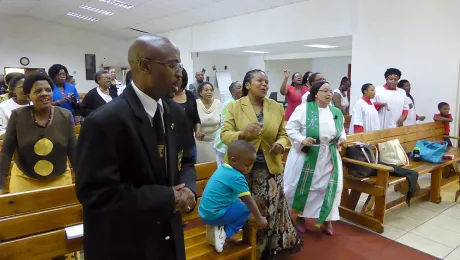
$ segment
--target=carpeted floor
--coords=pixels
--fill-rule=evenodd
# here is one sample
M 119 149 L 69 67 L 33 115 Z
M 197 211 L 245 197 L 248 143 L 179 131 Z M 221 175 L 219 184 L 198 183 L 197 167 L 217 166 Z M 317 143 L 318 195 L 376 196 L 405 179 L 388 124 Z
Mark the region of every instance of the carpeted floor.
M 334 237 L 328 236 L 315 227 L 313 222 L 308 222 L 308 230 L 303 236 L 304 246 L 301 251 L 293 255 L 285 257 L 282 259 L 297 260 L 313 259 L 330 260 L 340 260 L 345 259 L 362 260 L 391 260 L 395 259 L 402 260 L 419 260 L 438 259 L 434 257 L 391 240 L 374 233 L 365 230 L 344 222 L 339 221 L 334 223 Z
M 314 226 L 314 222 L 308 221 L 308 231 L 302 235 L 304 245 L 300 252 L 292 255 L 279 257 L 280 260 L 337 260 L 391 260 L 395 259 L 400 260 L 431 260 L 438 259 L 434 257 L 391 240 L 379 235 L 365 230 L 347 223 L 339 221 L 334 223 L 334 236 L 331 237 L 323 233 Z M 190 221 L 185 230 L 204 224 L 200 220 Z

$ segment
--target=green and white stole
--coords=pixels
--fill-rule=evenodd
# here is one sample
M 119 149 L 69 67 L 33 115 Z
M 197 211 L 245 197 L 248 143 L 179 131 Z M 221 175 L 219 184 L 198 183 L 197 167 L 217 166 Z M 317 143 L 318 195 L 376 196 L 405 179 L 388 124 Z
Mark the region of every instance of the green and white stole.
M 324 200 L 321 209 L 319 218 L 316 225 L 319 226 L 323 224 L 325 220 L 331 212 L 336 195 L 338 179 L 338 163 L 336 150 L 339 139 L 343 130 L 343 114 L 339 109 L 330 105 L 329 107 L 335 119 L 336 136 L 329 145 L 332 157 L 333 169 L 328 184 Z M 312 145 L 306 155 L 303 167 L 294 198 L 293 205 L 293 210 L 297 212 L 303 212 L 305 207 L 310 190 L 320 148 L 320 146 Z M 320 136 L 318 106 L 316 102 L 309 102 L 305 105 L 307 106 L 306 127 L 306 136 L 319 140 Z

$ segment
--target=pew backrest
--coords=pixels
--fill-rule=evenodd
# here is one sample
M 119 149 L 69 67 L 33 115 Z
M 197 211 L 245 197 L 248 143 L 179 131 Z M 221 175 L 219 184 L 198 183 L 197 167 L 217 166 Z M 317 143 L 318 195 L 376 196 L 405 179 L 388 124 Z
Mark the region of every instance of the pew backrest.
M 67 240 L 65 228 L 76 225 L 81 224 L 83 220 L 83 210 L 76 197 L 74 184 L 60 187 L 4 195 L 0 196 L 0 259 L 44 259 L 54 257 L 82 249 L 82 238 Z
M 388 141 L 398 139 L 406 152 L 411 152 L 415 146 L 418 140 L 438 141 L 443 140 L 444 132 L 444 125 L 440 122 L 433 122 L 431 123 L 427 123 L 401 127 L 382 130 L 370 132 L 358 133 L 359 134 L 348 135 L 346 141 L 344 145 L 345 147 L 349 145 L 354 142 L 361 142 L 370 143 L 376 145 Z M 341 149 L 342 156 L 346 156 L 346 149 Z
M 209 179 L 216 170 L 217 168 L 217 162 L 207 162 L 209 163 L 205 163 L 197 164 L 195 165 L 196 173 L 196 188 L 197 202 L 196 206 L 193 211 L 189 213 L 183 214 L 183 222 L 185 222 L 196 219 L 200 218 L 200 217 L 198 213 L 198 207 L 201 201 L 201 197 L 207 183 Z

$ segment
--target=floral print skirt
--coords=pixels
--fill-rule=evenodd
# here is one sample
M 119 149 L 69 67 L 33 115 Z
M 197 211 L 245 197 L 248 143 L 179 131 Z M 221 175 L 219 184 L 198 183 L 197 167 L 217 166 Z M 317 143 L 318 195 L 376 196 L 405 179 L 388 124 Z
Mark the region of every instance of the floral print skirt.
M 249 175 L 246 176 L 251 193 L 262 215 L 267 218 L 268 226 L 266 229 L 259 229 L 257 236 L 258 245 L 260 249 L 263 258 L 286 252 L 293 253 L 299 251 L 302 246 L 302 241 L 296 231 L 292 220 L 290 217 L 283 189 L 283 178 L 282 174 L 271 174 L 268 169 L 266 163 L 255 163 Z

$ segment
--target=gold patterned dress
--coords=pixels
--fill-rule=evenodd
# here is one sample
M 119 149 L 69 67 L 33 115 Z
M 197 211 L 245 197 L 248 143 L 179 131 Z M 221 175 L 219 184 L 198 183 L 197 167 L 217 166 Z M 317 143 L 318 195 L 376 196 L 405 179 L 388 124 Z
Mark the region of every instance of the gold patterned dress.
M 0 189 L 4 189 L 5 179 L 8 174 L 12 158 L 14 158 L 9 186 L 10 193 L 20 192 L 65 185 L 72 184 L 72 178 L 69 166 L 67 162 L 67 156 L 72 164 L 75 158 L 76 142 L 75 128 L 72 115 L 68 110 L 53 106 L 54 112 L 47 127 L 41 127 L 36 124 L 32 115 L 33 106 L 27 106 L 12 111 L 4 138 L 3 145 L 0 155 Z

